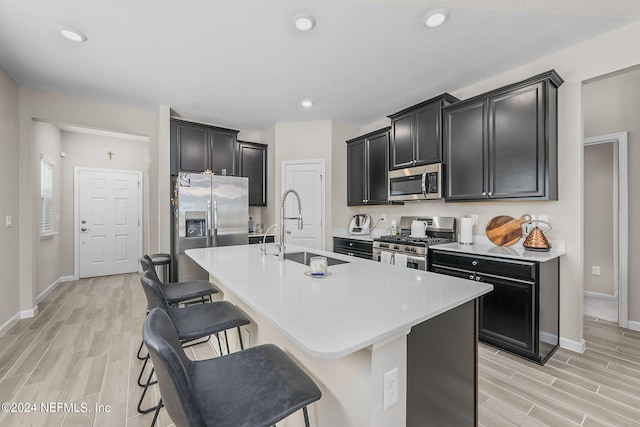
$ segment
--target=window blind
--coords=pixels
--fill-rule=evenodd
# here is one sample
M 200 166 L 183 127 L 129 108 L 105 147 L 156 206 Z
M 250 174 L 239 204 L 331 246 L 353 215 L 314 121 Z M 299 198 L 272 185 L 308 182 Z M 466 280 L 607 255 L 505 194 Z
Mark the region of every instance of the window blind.
M 41 235 L 49 234 L 53 232 L 53 162 L 43 157 L 41 159 Z

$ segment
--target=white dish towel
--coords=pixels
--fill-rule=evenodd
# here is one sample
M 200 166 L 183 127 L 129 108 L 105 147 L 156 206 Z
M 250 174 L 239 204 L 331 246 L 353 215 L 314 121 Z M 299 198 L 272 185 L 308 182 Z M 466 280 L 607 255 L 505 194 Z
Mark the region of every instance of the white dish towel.
M 407 263 L 408 259 L 407 255 L 396 253 L 394 259 L 395 257 L 395 263 L 393 263 L 397 266 L 403 267 L 407 267 Z
M 391 252 L 385 251 L 381 251 L 380 260 L 381 263 L 390 264 L 392 264 L 392 259 L 393 255 Z

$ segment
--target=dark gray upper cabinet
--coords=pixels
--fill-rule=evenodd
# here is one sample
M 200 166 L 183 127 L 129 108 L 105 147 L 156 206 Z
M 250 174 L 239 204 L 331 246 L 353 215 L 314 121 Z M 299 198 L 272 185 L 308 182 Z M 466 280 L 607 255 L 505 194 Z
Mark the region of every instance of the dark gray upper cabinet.
M 501 200 L 508 199 L 531 200 L 557 200 L 557 88 L 564 82 L 553 70 L 523 81 L 462 101 L 443 109 L 444 137 L 444 162 L 446 166 L 446 188 L 445 197 L 447 201 Z
M 236 175 L 237 143 L 236 139 L 238 131 L 185 121 L 172 119 L 170 126 L 170 153 L 171 157 L 170 162 L 171 175 L 181 172 L 202 172 L 208 169 L 212 170 L 214 174 L 222 174 L 224 169 L 227 175 Z
M 388 165 L 389 127 L 359 137 L 347 141 L 347 205 L 352 206 L 378 204 L 388 204 Z
M 426 164 L 442 162 L 442 134 L 441 130 L 442 112 L 443 107 L 458 101 L 458 99 L 449 94 L 444 94 L 388 116 L 391 120 L 391 129 L 389 154 L 390 160 L 389 169 L 392 170 Z
M 242 141 L 238 141 L 238 175 L 249 179 L 249 206 L 267 206 L 267 149 L 267 145 Z

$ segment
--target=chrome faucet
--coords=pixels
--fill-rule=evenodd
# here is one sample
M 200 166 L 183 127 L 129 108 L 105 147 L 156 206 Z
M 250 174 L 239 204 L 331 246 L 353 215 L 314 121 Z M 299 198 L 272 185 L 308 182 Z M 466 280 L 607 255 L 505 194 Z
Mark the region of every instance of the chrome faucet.
M 277 246 L 278 250 L 278 255 L 279 261 L 284 261 L 285 245 L 285 232 L 284 230 L 285 220 L 297 220 L 297 226 L 298 230 L 303 230 L 303 219 L 301 213 L 301 203 L 299 195 L 294 189 L 287 189 L 283 194 L 281 200 L 280 221 L 281 219 L 280 230 L 280 242 Z M 286 197 L 292 192 L 296 197 L 298 202 L 299 217 L 285 217 L 285 205 Z
M 261 247 L 261 253 L 262 255 L 266 255 L 267 254 L 266 247 L 266 238 L 269 231 L 273 228 L 277 228 L 279 226 L 276 224 L 274 224 L 267 228 L 267 229 L 264 233 L 263 239 Z

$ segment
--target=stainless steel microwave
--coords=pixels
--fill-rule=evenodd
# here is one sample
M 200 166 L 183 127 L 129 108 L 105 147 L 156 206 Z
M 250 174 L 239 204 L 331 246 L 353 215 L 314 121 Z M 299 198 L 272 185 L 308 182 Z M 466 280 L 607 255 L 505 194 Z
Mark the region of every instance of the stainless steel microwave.
M 389 200 L 392 201 L 410 201 L 438 199 L 442 198 L 442 164 L 438 163 L 390 171 L 388 175 Z

